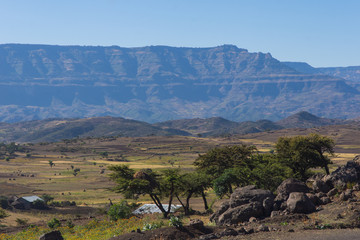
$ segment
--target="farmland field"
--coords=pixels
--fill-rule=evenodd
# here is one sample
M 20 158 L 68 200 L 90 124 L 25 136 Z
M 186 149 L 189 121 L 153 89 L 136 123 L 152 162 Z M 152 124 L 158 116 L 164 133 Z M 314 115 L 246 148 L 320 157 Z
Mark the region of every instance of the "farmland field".
M 26 219 L 31 223 L 45 222 L 55 216 L 65 218 L 69 218 L 75 214 L 84 217 L 97 214 L 97 209 L 106 206 L 110 198 L 113 203 L 121 201 L 122 196 L 109 190 L 115 184 L 109 180 L 107 166 L 114 164 L 126 164 L 135 169 L 152 168 L 150 169 L 180 168 L 184 171 L 190 171 L 194 168 L 192 164 L 198 155 L 206 152 L 210 149 L 219 146 L 241 144 L 255 145 L 260 152 L 268 152 L 273 149 L 274 143 L 279 136 L 285 136 L 308 134 L 311 130 L 282 130 L 274 132 L 269 132 L 222 138 L 201 138 L 177 136 L 165 137 L 155 137 L 121 138 L 111 137 L 64 140 L 60 142 L 52 143 L 22 144 L 25 151 L 15 153 L 8 161 L 4 159 L 0 160 L 0 195 L 7 196 L 15 195 L 19 196 L 48 194 L 54 197 L 54 201 L 76 201 L 77 208 L 58 208 L 46 211 L 23 211 L 9 212 L 10 216 L 2 220 L 1 224 L 10 227 L 17 227 L 16 218 Z M 332 131 L 328 136 L 335 139 L 337 144 L 335 157 L 331 160 L 335 163 L 330 166 L 332 170 L 350 160 L 360 152 L 360 141 L 350 138 L 355 136 L 345 131 L 340 132 L 335 136 Z M 197 210 L 203 210 L 201 199 L 193 198 L 192 203 L 193 208 Z M 208 201 L 215 201 L 215 195 L 210 191 Z M 149 198 L 144 197 L 137 200 L 137 202 L 150 202 Z M 315 132 L 326 135 L 320 130 L 315 129 Z M 79 169 L 76 175 L 74 169 Z

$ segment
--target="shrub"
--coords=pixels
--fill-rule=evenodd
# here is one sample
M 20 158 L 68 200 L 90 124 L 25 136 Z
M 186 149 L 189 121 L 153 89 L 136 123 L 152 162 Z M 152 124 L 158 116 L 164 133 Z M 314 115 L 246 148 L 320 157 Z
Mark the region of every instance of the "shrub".
M 4 210 L 0 208 L 0 219 L 3 218 L 7 217 L 8 215 Z
M 41 197 L 45 202 L 46 203 L 50 202 L 50 201 L 54 200 L 54 197 L 51 196 L 47 194 L 43 194 Z
M 20 226 L 24 226 L 28 224 L 28 219 L 17 218 L 16 221 L 16 223 Z
M 32 203 L 32 207 L 35 209 L 43 210 L 48 209 L 47 205 L 46 204 L 43 200 L 38 200 L 40 199 L 36 200 Z
M 142 231 L 154 230 L 155 229 L 161 228 L 164 224 L 162 221 L 158 223 L 147 223 L 143 226 Z
M 0 207 L 4 209 L 8 209 L 10 207 L 7 197 L 3 196 L 0 196 Z
M 108 216 L 109 216 L 111 220 L 116 221 L 120 219 L 123 219 L 128 218 L 132 215 L 132 211 L 131 208 L 126 201 L 122 201 L 121 203 L 112 205 L 109 210 L 108 212 Z
M 69 219 L 66 223 L 66 226 L 69 228 L 74 228 L 75 226 L 75 224 L 70 220 Z
M 169 226 L 173 226 L 177 228 L 182 228 L 183 224 L 181 219 L 179 217 L 171 216 L 169 220 Z
M 47 223 L 48 227 L 52 229 L 57 228 L 61 226 L 61 222 L 56 218 L 54 218 Z

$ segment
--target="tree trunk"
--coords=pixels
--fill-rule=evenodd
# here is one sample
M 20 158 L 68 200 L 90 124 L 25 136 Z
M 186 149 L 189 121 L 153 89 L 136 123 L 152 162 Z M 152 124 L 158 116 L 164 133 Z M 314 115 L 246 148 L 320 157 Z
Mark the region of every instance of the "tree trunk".
M 325 164 L 324 169 L 325 167 L 326 174 L 329 175 L 330 174 L 329 169 L 327 164 Z
M 163 214 L 163 217 L 166 218 L 167 218 L 168 214 L 168 212 L 164 209 L 160 200 L 156 195 L 150 194 L 150 196 L 155 204 L 160 210 Z
M 187 215 L 187 211 L 188 211 L 186 207 L 183 203 L 180 198 L 177 194 L 176 195 L 175 193 L 176 197 L 184 209 L 185 215 Z
M 170 214 L 173 197 L 174 191 L 174 184 L 172 181 L 171 186 L 171 187 L 169 199 L 168 209 L 165 217 L 165 215 L 164 214 L 164 218 L 167 218 L 168 215 Z
M 207 202 L 206 196 L 204 191 L 202 191 L 201 194 L 203 199 L 205 211 L 206 210 L 210 209 L 209 208 Z

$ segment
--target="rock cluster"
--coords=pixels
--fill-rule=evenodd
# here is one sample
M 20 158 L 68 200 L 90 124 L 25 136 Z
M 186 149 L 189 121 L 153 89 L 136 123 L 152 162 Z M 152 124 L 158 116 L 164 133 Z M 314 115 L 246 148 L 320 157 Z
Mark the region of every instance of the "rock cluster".
M 211 220 L 216 222 L 219 225 L 225 225 L 236 224 L 240 222 L 248 221 L 252 217 L 259 218 L 257 217 L 269 216 L 272 210 L 275 197 L 272 192 L 268 190 L 258 189 L 253 185 L 235 189 L 229 200 L 225 202 L 221 205 L 220 209 L 211 216 Z

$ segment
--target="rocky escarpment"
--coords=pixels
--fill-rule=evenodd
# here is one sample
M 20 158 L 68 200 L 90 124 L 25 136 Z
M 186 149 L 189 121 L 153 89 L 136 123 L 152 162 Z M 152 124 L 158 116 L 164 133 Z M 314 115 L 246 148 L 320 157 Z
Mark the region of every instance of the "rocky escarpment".
M 181 48 L 162 46 L 156 46 L 137 48 L 62 46 L 6 44 L 0 46 L 0 84 L 2 91 L 0 98 L 0 121 L 10 122 L 49 118 L 69 118 L 111 115 L 151 122 L 155 122 L 186 118 L 205 118 L 219 116 L 235 121 L 256 120 L 262 119 L 277 120 L 301 110 L 307 110 L 322 117 L 353 118 L 359 115 L 357 107 L 360 101 L 360 94 L 357 88 L 348 84 L 342 79 L 321 75 L 302 73 L 280 62 L 269 54 L 259 53 L 250 53 L 246 50 L 231 45 L 227 45 L 211 48 Z

